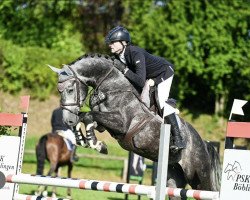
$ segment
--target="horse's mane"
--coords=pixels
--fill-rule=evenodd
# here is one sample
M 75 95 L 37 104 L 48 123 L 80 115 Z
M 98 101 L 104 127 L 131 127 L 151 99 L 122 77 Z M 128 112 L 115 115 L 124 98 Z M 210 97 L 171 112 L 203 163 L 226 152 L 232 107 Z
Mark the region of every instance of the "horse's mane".
M 88 53 L 86 54 L 85 54 L 81 56 L 72 62 L 67 65 L 70 66 L 75 64 L 75 63 L 85 58 L 94 58 L 101 59 L 99 58 L 104 59 L 105 59 L 113 61 L 117 59 L 113 56 L 105 55 L 106 54 L 92 53 Z

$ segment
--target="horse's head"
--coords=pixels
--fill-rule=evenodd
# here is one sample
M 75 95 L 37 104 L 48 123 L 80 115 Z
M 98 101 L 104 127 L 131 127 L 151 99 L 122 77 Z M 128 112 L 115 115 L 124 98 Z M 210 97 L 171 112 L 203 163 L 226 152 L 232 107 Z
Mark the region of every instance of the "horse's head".
M 76 125 L 79 119 L 78 115 L 80 110 L 80 108 L 83 104 L 88 92 L 88 85 L 93 87 L 97 92 L 100 87 L 102 91 L 117 90 L 122 90 L 126 87 L 131 87 L 129 81 L 119 71 L 119 65 L 124 65 L 119 61 L 109 57 L 96 54 L 97 55 L 85 55 L 73 62 L 68 65 L 66 65 L 61 69 L 49 66 L 50 68 L 58 74 L 58 89 L 60 93 L 61 97 L 61 106 L 63 109 L 63 119 L 65 123 L 71 126 Z
M 65 65 L 62 69 L 60 69 L 50 66 L 49 67 L 58 74 L 58 83 L 57 87 L 59 92 L 61 96 L 61 106 L 63 110 L 63 118 L 64 122 L 70 126 L 74 126 L 78 123 L 79 119 L 79 116 L 78 116 L 80 109 L 83 104 L 88 92 L 88 87 L 84 80 L 80 79 L 80 78 L 69 66 Z

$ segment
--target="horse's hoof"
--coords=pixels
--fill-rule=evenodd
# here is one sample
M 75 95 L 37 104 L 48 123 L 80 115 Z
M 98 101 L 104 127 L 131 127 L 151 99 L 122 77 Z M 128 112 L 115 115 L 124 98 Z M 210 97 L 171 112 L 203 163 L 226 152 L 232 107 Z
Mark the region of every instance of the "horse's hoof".
M 41 192 L 37 191 L 33 193 L 35 194 L 33 195 L 37 196 L 41 196 Z
M 98 141 L 98 144 L 96 148 L 97 151 L 103 154 L 108 154 L 107 144 L 106 146 L 105 142 L 102 142 Z
M 48 196 L 48 192 L 47 191 L 43 191 L 42 194 L 43 197 L 47 197 Z
M 52 194 L 52 198 L 56 198 L 56 196 L 57 198 L 56 193 L 53 192 Z

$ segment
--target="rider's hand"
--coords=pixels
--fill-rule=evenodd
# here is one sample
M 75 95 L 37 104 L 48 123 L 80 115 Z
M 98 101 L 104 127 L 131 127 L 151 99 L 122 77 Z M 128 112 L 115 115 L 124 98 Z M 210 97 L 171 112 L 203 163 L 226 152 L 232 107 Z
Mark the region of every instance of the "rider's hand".
M 120 61 L 115 61 L 114 64 L 115 67 L 124 74 L 124 70 L 126 69 L 126 65 L 125 65 Z
M 123 70 L 123 74 L 127 74 L 125 73 L 130 69 L 127 67 Z
M 155 83 L 153 79 L 149 79 L 148 82 L 149 86 L 151 87 L 155 85 Z

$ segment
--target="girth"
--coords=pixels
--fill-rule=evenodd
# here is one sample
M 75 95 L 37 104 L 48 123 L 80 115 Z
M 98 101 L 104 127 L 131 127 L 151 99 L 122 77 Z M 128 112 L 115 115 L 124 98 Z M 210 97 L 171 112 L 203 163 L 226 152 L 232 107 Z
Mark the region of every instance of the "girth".
M 127 144 L 127 148 L 128 148 L 133 151 L 134 150 L 139 150 L 134 146 L 133 139 L 134 135 L 135 135 L 141 131 L 146 125 L 149 121 L 150 121 L 155 117 L 152 115 L 148 115 L 139 122 L 129 130 L 126 134 L 121 137 L 121 136 L 116 137 L 116 139 L 122 140 Z

